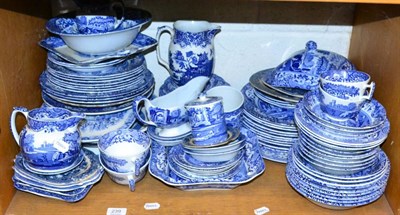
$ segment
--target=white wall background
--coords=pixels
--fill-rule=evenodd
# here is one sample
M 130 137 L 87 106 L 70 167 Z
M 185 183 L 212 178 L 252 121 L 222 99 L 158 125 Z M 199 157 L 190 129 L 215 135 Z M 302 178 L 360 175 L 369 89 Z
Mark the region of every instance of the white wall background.
M 264 69 L 275 67 L 290 56 L 295 52 L 304 48 L 307 41 L 314 40 L 318 45 L 318 49 L 332 51 L 347 57 L 349 48 L 352 26 L 306 25 L 259 24 L 236 24 L 216 23 L 221 25 L 221 31 L 216 36 L 214 41 L 215 49 L 215 63 L 214 72 L 223 78 L 234 87 L 239 89 L 247 83 L 250 76 L 254 73 Z M 169 75 L 166 69 L 159 64 L 156 57 L 156 50 L 146 55 L 146 59 L 149 69 L 154 73 L 156 80 L 156 93 L 158 96 L 158 89 Z M 155 38 L 157 32 L 157 28 L 164 25 L 172 26 L 172 22 L 153 22 L 143 33 Z M 164 33 L 159 42 L 161 49 L 162 56 L 167 60 L 167 55 L 170 39 L 169 34 Z

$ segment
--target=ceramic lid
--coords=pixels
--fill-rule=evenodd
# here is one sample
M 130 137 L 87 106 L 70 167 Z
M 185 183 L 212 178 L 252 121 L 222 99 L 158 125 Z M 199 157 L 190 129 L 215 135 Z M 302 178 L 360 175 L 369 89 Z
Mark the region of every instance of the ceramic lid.
M 353 64 L 345 57 L 334 52 L 317 49 L 317 43 L 313 41 L 308 41 L 306 44 L 305 49 L 297 52 L 291 57 L 279 65 L 275 68 L 272 80 L 270 84 L 277 87 L 284 87 L 297 88 L 309 90 L 316 88 L 318 85 L 319 77 L 322 73 L 333 69 L 336 70 L 354 70 L 355 68 Z

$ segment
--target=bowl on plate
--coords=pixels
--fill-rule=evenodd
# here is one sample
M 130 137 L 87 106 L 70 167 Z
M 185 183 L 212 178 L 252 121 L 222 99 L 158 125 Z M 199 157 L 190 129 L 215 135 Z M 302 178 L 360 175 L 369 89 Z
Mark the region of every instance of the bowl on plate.
M 133 10 L 135 11 L 125 10 L 125 20 L 123 20 L 117 28 L 98 28 L 102 31 L 89 31 L 81 32 L 79 29 L 80 23 L 78 14 L 69 14 L 62 17 L 56 17 L 47 21 L 46 28 L 51 33 L 58 35 L 63 39 L 67 46 L 76 51 L 86 54 L 95 54 L 100 55 L 115 52 L 128 46 L 133 42 L 143 25 L 144 25 L 151 21 L 151 17 L 150 13 L 142 12 L 142 10 Z

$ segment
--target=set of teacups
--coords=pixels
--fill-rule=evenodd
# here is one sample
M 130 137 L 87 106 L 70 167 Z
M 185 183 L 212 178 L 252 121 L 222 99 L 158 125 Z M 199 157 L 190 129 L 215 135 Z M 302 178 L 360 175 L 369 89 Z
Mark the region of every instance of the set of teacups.
M 101 164 L 113 181 L 119 184 L 128 185 L 131 191 L 135 191 L 135 184 L 143 178 L 147 171 L 147 167 L 150 159 L 150 153 L 151 140 L 149 136 L 141 131 L 133 129 L 121 129 L 106 134 L 102 136 L 98 144 L 100 161 Z
M 363 103 L 372 98 L 375 87 L 375 83 L 373 82 L 369 83 L 371 78 L 367 73 L 355 70 L 331 70 L 321 74 L 319 88 L 320 95 L 321 109 L 334 119 L 341 120 L 345 120 L 351 118 L 355 118 L 360 110 Z

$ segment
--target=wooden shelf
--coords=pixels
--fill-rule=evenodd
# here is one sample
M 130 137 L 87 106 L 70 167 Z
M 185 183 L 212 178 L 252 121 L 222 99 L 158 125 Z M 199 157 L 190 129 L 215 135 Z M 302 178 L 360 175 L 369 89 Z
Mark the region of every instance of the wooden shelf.
M 266 161 L 266 171 L 259 177 L 247 184 L 238 187 L 232 190 L 206 191 L 182 191 L 169 186 L 147 174 L 144 179 L 137 184 L 137 188 L 135 192 L 130 192 L 128 187 L 117 184 L 111 181 L 105 173 L 101 182 L 95 185 L 86 197 L 82 201 L 75 203 L 66 203 L 61 201 L 49 199 L 18 191 L 15 195 L 8 209 L 7 214 L 48 214 L 53 212 L 59 214 L 105 214 L 108 207 L 124 208 L 128 208 L 128 214 L 254 214 L 253 210 L 264 206 L 268 207 L 272 214 L 349 214 L 353 215 L 360 214 L 393 214 L 384 196 L 375 202 L 365 206 L 348 210 L 338 211 L 325 209 L 312 203 L 291 188 L 285 177 L 285 165 Z M 158 202 L 161 206 L 159 210 L 155 211 L 145 211 L 143 205 L 150 202 Z
M 262 1 L 267 1 L 286 2 L 307 2 L 324 3 L 356 3 L 375 4 L 400 4 L 400 1 L 398 0 L 259 0 Z

